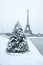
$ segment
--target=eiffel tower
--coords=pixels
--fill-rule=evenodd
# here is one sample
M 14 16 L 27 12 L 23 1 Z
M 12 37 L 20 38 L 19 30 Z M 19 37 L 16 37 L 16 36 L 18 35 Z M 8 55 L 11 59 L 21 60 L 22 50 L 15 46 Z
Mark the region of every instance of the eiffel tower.
M 27 10 L 27 22 L 26 27 L 24 31 L 27 36 L 31 36 L 32 34 L 32 33 L 29 23 L 29 10 Z

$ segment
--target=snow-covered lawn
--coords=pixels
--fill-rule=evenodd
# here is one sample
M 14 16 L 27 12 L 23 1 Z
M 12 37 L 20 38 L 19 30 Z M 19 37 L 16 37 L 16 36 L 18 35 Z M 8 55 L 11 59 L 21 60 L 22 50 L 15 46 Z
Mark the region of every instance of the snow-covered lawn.
M 26 53 L 23 54 L 19 53 L 7 54 L 6 51 L 7 44 L 9 39 L 5 37 L 1 36 L 0 37 L 0 65 L 43 65 L 43 57 L 32 43 L 29 39 L 28 37 L 27 41 L 29 46 L 30 51 Z

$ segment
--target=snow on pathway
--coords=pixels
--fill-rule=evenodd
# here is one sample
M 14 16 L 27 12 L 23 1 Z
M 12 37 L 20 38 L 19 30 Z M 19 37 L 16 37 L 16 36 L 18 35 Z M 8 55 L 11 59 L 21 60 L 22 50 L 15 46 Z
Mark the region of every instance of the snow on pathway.
M 8 54 L 6 52 L 6 47 L 9 39 L 8 39 L 4 37 L 0 36 L 0 65 L 43 65 L 43 57 L 38 51 L 36 48 L 29 39 L 28 37 L 27 41 L 29 46 L 30 51 L 26 53 L 22 54 L 18 53 Z

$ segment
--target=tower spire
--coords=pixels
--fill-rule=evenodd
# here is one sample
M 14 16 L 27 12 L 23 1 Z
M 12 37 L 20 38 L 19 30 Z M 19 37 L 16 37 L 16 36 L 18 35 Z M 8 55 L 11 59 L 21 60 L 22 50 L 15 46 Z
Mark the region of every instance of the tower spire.
M 27 8 L 27 24 L 29 24 L 29 10 Z

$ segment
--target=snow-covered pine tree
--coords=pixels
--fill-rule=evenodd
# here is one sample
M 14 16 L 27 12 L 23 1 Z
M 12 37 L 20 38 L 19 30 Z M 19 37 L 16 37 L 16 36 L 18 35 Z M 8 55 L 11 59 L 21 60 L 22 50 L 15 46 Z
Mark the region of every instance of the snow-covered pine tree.
M 24 34 L 21 26 L 19 22 L 16 23 L 18 24 L 16 24 L 14 29 L 12 33 L 12 37 L 11 35 L 9 42 L 8 41 L 8 45 L 6 49 L 7 52 L 18 53 L 20 53 L 28 51 L 29 49 L 26 39 L 25 34 Z

